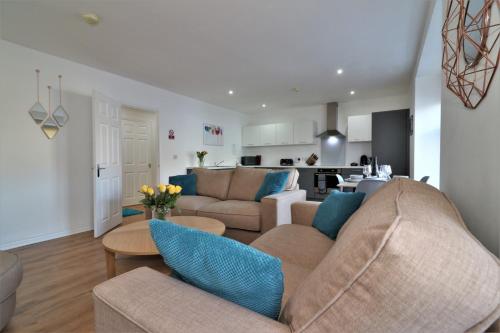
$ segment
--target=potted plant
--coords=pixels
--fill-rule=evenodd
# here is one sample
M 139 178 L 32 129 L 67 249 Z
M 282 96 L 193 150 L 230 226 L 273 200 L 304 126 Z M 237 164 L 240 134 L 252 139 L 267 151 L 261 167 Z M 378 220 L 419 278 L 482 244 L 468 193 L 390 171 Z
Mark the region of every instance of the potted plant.
M 152 187 L 145 185 L 142 186 L 139 192 L 144 194 L 144 199 L 141 200 L 141 202 L 145 207 L 147 209 L 151 209 L 153 217 L 157 219 L 165 220 L 165 218 L 171 214 L 171 209 L 173 209 L 177 200 L 181 196 L 182 187 L 177 185 L 171 185 L 159 184 L 157 187 L 159 191 L 155 191 Z
M 206 151 L 197 151 L 196 153 L 198 160 L 198 165 L 199 167 L 203 167 L 204 165 L 205 156 L 209 153 Z

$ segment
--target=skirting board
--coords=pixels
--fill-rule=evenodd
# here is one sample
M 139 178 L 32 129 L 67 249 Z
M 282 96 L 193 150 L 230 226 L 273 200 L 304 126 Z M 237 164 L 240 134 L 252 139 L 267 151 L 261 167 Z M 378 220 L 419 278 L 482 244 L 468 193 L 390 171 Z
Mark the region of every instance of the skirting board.
M 54 233 L 44 234 L 29 238 L 7 243 L 3 244 L 0 244 L 0 250 L 7 250 L 16 248 L 37 243 L 50 240 L 67 236 L 87 231 L 93 230 L 93 228 L 89 226 L 82 226 Z

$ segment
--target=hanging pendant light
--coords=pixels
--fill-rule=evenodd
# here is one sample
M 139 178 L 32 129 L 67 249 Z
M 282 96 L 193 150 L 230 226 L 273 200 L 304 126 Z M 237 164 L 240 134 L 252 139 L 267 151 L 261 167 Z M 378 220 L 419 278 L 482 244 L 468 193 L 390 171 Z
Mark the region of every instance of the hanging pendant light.
M 42 124 L 41 127 L 42 132 L 45 134 L 48 139 L 50 139 L 54 138 L 57 134 L 59 130 L 59 128 L 51 113 L 51 87 L 49 84 L 48 89 L 49 95 L 49 99 L 48 116 Z
M 37 125 L 41 124 L 47 117 L 48 113 L 45 108 L 44 108 L 40 102 L 39 85 L 39 78 L 40 70 L 36 68 L 35 73 L 36 71 L 37 85 L 37 102 L 32 106 L 28 112 L 34 121 Z
M 62 105 L 62 85 L 61 83 L 62 75 L 58 75 L 59 81 L 59 105 L 52 114 L 54 119 L 58 125 L 59 127 L 63 127 L 67 122 L 69 120 L 69 116 L 68 114 Z

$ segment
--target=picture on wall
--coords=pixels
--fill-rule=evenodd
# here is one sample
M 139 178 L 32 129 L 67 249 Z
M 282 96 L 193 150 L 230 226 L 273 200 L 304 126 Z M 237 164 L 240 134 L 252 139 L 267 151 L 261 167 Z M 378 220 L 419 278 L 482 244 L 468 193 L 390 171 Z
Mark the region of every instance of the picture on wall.
M 220 146 L 224 146 L 224 141 L 223 128 L 220 126 L 215 125 L 211 124 L 203 124 L 203 141 L 204 145 Z

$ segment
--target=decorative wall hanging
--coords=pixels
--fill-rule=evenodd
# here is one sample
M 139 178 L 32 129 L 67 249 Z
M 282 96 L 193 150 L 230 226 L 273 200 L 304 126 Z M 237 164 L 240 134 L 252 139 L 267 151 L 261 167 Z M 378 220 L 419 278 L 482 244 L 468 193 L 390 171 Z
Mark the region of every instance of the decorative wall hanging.
M 49 140 L 55 137 L 59 131 L 59 128 L 64 126 L 68 121 L 70 117 L 62 105 L 62 76 L 58 75 L 59 81 L 59 104 L 52 114 L 51 109 L 51 85 L 48 86 L 49 97 L 48 101 L 49 103 L 47 111 L 40 102 L 40 95 L 39 90 L 40 82 L 39 78 L 40 74 L 40 70 L 36 69 L 37 87 L 37 102 L 32 106 L 28 112 L 36 124 L 39 125 L 42 131 Z
M 223 146 L 224 144 L 223 128 L 220 126 L 208 124 L 204 124 L 203 127 L 203 141 L 205 145 Z
M 499 49 L 500 45 L 500 25 L 499 21 L 500 9 L 500 0 L 448 0 L 446 16 L 442 31 L 443 45 L 443 53 L 442 66 L 446 81 L 447 88 L 460 98 L 466 108 L 475 109 L 486 95 L 499 63 L 500 57 Z

